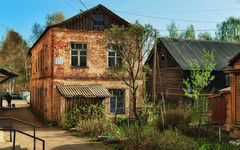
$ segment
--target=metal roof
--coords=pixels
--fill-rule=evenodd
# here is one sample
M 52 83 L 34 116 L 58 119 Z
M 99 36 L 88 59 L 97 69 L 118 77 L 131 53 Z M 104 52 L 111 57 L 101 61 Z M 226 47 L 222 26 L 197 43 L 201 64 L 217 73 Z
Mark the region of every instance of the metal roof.
M 183 70 L 189 70 L 188 64 L 188 60 L 192 61 L 195 59 L 201 64 L 202 64 L 202 60 L 201 58 L 203 54 L 203 50 L 201 49 L 205 49 L 207 51 L 213 51 L 215 56 L 215 61 L 216 65 L 214 69 L 215 70 L 220 70 L 228 65 L 228 61 L 233 58 L 236 54 L 240 52 L 240 43 L 238 42 L 229 42 L 211 41 L 197 40 L 179 39 L 163 38 L 159 38 L 159 42 L 166 50 L 168 52 L 172 55 L 179 65 L 181 66 Z
M 92 98 L 106 98 L 111 96 L 111 95 L 106 88 L 105 88 L 100 84 L 91 84 L 87 85 L 58 85 L 56 86 L 59 91 L 61 95 L 67 98 L 81 97 Z
M 1 84 L 6 81 L 10 79 L 11 78 L 19 76 L 19 75 L 6 69 L 0 67 L 0 72 L 1 76 L 0 74 L 1 77 L 6 77 L 4 79 L 0 81 L 0 85 Z

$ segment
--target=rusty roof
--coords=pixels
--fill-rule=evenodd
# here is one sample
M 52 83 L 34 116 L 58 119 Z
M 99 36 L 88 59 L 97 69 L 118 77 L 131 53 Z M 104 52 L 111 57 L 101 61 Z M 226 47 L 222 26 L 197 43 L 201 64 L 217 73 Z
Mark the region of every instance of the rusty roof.
M 67 98 L 81 97 L 92 98 L 106 98 L 111 96 L 107 89 L 100 84 L 90 84 L 88 85 L 58 85 L 56 86 L 59 91 L 61 94 L 63 96 Z

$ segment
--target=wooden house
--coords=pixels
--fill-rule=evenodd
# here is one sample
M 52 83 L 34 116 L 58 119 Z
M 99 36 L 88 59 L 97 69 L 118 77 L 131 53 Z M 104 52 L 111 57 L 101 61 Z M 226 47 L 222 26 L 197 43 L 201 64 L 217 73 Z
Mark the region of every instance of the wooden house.
M 195 58 L 201 65 L 201 57 L 203 54 L 203 48 L 207 51 L 213 51 L 215 56 L 215 61 L 216 65 L 212 73 L 216 77 L 209 86 L 204 89 L 204 93 L 215 93 L 219 90 L 229 86 L 229 76 L 220 70 L 228 65 L 228 61 L 240 51 L 240 47 L 239 43 L 233 42 L 206 41 L 197 40 L 181 39 L 159 38 L 157 44 L 157 54 L 156 73 L 155 71 L 156 79 L 153 83 L 153 74 L 148 75 L 146 86 L 147 92 L 151 96 L 153 92 L 154 83 L 156 87 L 155 89 L 158 100 L 161 98 L 161 93 L 164 93 L 164 97 L 167 104 L 174 107 L 184 100 L 187 100 L 187 98 L 183 96 L 183 79 L 189 78 L 190 73 L 188 65 L 188 60 L 193 61 Z M 148 64 L 153 69 L 154 51 L 152 51 L 149 56 L 145 64 Z
M 225 101 L 230 104 L 227 110 L 227 115 L 225 116 L 221 116 L 226 118 L 224 124 L 229 130 L 233 131 L 233 133 L 238 133 L 238 137 L 240 137 L 240 96 L 240 53 L 239 53 L 229 61 L 229 65 L 223 69 L 223 72 L 229 74 L 231 78 L 231 87 L 230 85 L 229 92 L 230 98 L 225 98 Z
M 48 26 L 40 37 L 30 49 L 28 54 L 31 58 L 32 68 L 32 72 L 30 81 L 31 91 L 31 108 L 37 113 L 42 114 L 50 121 L 55 121 L 59 123 L 63 123 L 67 110 L 76 105 L 76 103 L 87 103 L 92 102 L 103 103 L 106 111 L 110 116 L 119 113 L 129 115 L 131 111 L 130 103 L 130 92 L 128 87 L 119 80 L 114 80 L 105 74 L 106 70 L 114 65 L 119 61 L 123 61 L 118 56 L 114 44 L 106 44 L 103 42 L 104 36 L 104 30 L 111 27 L 112 25 L 129 26 L 128 22 L 118 16 L 102 5 L 98 5 L 67 20 L 55 25 Z M 141 101 L 142 93 L 142 81 L 140 78 L 137 82 L 139 86 L 137 98 Z

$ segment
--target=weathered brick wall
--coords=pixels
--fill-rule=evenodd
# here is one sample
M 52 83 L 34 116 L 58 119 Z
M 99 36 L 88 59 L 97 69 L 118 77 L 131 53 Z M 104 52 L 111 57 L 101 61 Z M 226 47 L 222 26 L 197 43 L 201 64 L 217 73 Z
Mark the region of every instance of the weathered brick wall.
M 130 100 L 130 92 L 128 87 L 120 81 L 114 81 L 106 76 L 105 72 L 108 67 L 108 50 L 106 49 L 106 45 L 103 41 L 104 31 L 90 31 L 74 30 L 53 28 L 48 30 L 47 32 L 42 38 L 34 47 L 32 50 L 32 60 L 33 67 L 31 79 L 31 106 L 35 112 L 42 113 L 48 120 L 52 121 L 56 121 L 60 122 L 59 110 L 60 110 L 61 95 L 56 88 L 56 85 L 71 85 L 78 84 L 82 85 L 87 84 L 102 84 L 105 88 L 110 89 L 125 89 L 125 101 L 126 113 L 128 116 L 129 110 L 133 110 L 130 107 L 132 102 Z M 71 57 L 70 42 L 88 43 L 87 58 L 87 67 L 71 67 L 70 61 Z M 47 51 L 48 49 L 47 59 L 43 58 L 41 64 L 44 69 L 39 69 L 38 68 L 36 72 L 36 66 L 40 67 L 39 62 L 35 60 L 38 53 L 42 50 L 42 55 L 45 56 L 45 49 L 47 44 Z M 142 80 L 138 80 L 139 88 L 137 92 L 138 100 L 138 105 L 142 104 L 141 103 L 142 91 Z M 107 112 L 109 112 L 109 99 L 104 100 L 105 107 Z M 63 64 L 56 64 L 55 62 L 56 58 L 63 58 Z M 43 88 L 43 94 L 39 95 L 39 91 L 36 96 L 36 88 L 38 89 Z M 45 66 L 46 59 L 48 61 L 46 70 Z M 39 97 L 41 97 L 41 101 L 38 105 Z M 44 103 L 47 96 L 47 104 Z M 45 94 L 45 89 L 47 89 L 47 94 Z M 45 107 L 47 107 L 47 112 L 45 112 Z

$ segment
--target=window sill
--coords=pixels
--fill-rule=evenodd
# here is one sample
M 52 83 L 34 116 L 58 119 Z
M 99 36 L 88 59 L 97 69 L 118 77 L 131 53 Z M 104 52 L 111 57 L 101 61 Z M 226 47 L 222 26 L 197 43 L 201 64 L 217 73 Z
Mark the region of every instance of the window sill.
M 84 69 L 88 69 L 90 67 L 86 67 L 76 66 L 70 66 L 70 68 L 75 68 Z

